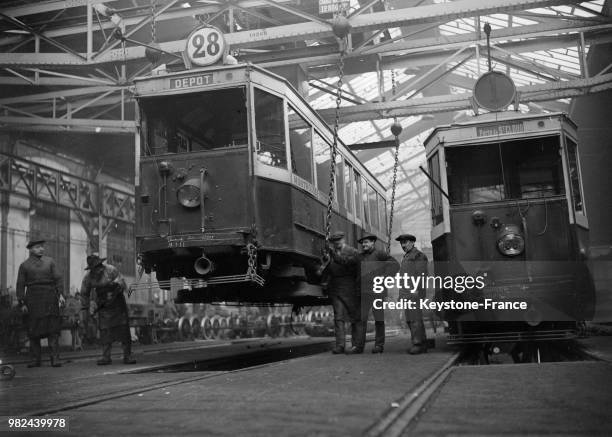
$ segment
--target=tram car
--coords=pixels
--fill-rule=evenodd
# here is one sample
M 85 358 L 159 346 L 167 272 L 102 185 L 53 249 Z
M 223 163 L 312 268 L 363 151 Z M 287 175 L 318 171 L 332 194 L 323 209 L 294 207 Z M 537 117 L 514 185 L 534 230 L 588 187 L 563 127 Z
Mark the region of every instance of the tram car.
M 154 270 L 161 287 L 178 290 L 177 302 L 226 302 L 267 303 L 282 302 L 307 305 L 326 304 L 316 272 L 325 242 L 327 204 L 331 173 L 331 148 L 334 139 L 332 130 L 287 80 L 253 64 L 215 66 L 137 79 L 135 83 L 139 133 L 137 140 L 138 164 L 136 190 L 137 209 L 136 230 L 137 248 L 145 271 Z M 381 249 L 385 243 L 386 215 L 385 189 L 344 144 L 338 141 L 338 154 L 335 164 L 335 194 L 330 229 L 345 232 L 348 244 L 355 245 L 363 230 L 378 235 Z
M 561 113 L 529 114 L 501 111 L 472 117 L 467 121 L 434 129 L 425 142 L 431 193 L 432 241 L 435 272 L 438 277 L 479 277 L 480 287 L 458 290 L 456 286 L 443 288 L 437 297 L 446 303 L 445 319 L 449 322 L 449 343 L 479 343 L 484 344 L 569 339 L 575 334 L 577 322 L 589 318 L 593 311 L 594 286 L 586 265 L 589 229 L 582 185 L 578 153 L 577 127 L 567 116 Z M 454 302 L 483 304 L 476 309 L 466 309 L 464 305 L 450 306 Z M 507 303 L 526 302 L 522 308 Z

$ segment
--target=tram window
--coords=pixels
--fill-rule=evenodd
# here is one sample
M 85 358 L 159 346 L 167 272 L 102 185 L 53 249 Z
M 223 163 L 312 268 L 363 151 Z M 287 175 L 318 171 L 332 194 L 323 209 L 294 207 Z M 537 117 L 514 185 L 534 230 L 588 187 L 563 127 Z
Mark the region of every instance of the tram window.
M 345 193 L 346 201 L 346 206 L 348 213 L 354 213 L 354 198 L 351 189 L 352 185 L 351 180 L 351 176 L 353 171 L 353 167 L 349 163 L 345 161 L 344 170 Z
M 290 106 L 288 106 L 289 130 L 291 158 L 292 169 L 293 173 L 307 181 L 313 183 L 312 129 L 310 125 Z
M 368 199 L 367 188 L 368 184 L 364 179 L 361 185 L 362 187 L 361 195 L 362 195 L 363 216 L 364 220 L 364 224 L 371 224 L 371 218 L 369 214 L 369 204 Z
M 379 222 L 380 224 L 379 229 L 384 232 L 386 232 L 388 227 L 387 220 L 387 210 L 386 199 L 382 196 L 379 194 L 377 194 L 378 198 L 379 218 Z
M 371 223 L 373 227 L 378 229 L 379 227 L 378 205 L 377 204 L 377 194 L 372 187 L 368 184 L 367 189 L 368 187 L 368 200 L 369 208 Z
M 500 147 L 506 185 L 506 193 L 508 198 L 519 199 L 539 198 L 559 195 L 564 193 L 562 162 L 560 152 L 559 135 L 550 137 L 527 139 L 502 143 Z
M 578 162 L 577 147 L 575 142 L 566 137 L 567 146 L 569 159 L 568 160 L 569 176 L 572 193 L 573 204 L 575 211 L 583 211 L 583 205 L 580 181 L 580 172 Z
M 208 91 L 199 93 L 146 98 L 141 101 L 142 114 L 143 142 L 145 155 L 155 155 L 209 150 L 226 147 L 245 146 L 248 142 L 247 116 L 245 87 Z
M 362 183 L 361 176 L 356 169 L 353 169 L 353 177 L 354 185 L 353 185 L 355 213 L 357 219 L 362 219 L 363 213 L 361 207 L 361 201 Z
M 336 187 L 335 196 L 338 203 L 340 207 L 345 207 L 345 194 L 343 174 L 343 168 L 344 168 L 342 156 L 339 153 L 336 157 L 336 168 L 335 177 Z
M 258 160 L 263 163 L 276 167 L 287 168 L 287 163 L 284 120 L 283 100 L 278 97 L 257 88 L 255 90 L 255 118 Z
M 319 190 L 327 195 L 329 191 L 330 177 L 330 165 L 331 155 L 330 146 L 320 134 L 315 131 L 313 136 L 315 163 L 316 163 L 317 181 L 317 186 Z
M 477 146 L 450 148 L 446 149 L 448 179 L 450 200 L 452 204 L 472 203 L 498 201 L 504 199 L 504 188 L 499 155 L 497 146 L 489 145 Z
M 454 204 L 487 202 L 509 199 L 518 199 L 539 198 L 564 194 L 561 159 L 559 153 L 559 136 L 532 138 L 484 145 L 450 148 L 446 149 L 450 202 Z
M 443 221 L 442 194 L 439 188 L 437 187 L 430 181 L 431 204 L 432 224 L 435 226 Z M 430 175 L 437 184 L 441 186 L 441 182 L 439 160 L 439 153 L 437 152 L 428 160 Z

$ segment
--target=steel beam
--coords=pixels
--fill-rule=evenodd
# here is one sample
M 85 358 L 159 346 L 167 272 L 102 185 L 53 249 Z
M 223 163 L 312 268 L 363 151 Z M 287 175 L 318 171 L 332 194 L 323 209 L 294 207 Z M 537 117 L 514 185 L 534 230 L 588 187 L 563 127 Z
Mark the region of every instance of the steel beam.
M 358 15 L 350 20 L 354 32 L 375 31 L 382 28 L 404 26 L 450 20 L 458 18 L 489 14 L 554 5 L 575 3 L 567 0 L 491 0 L 485 3 L 478 0 L 462 0 L 457 2 L 413 7 Z M 255 47 L 276 44 L 297 39 L 312 39 L 334 37 L 330 24 L 308 22 L 232 33 L 225 36 L 228 44 L 233 47 Z M 87 61 L 78 62 L 65 56 L 56 59 L 52 57 L 37 59 L 25 53 L 5 53 L 0 56 L 0 65 L 88 65 Z M 117 49 L 99 56 L 89 63 L 123 61 L 123 50 Z M 184 48 L 185 40 L 160 43 L 161 49 L 168 52 L 181 52 Z M 126 60 L 143 58 L 145 54 L 145 47 L 128 47 L 126 51 Z
M 375 119 L 381 118 L 381 114 L 385 114 L 386 118 L 419 115 L 462 110 L 471 108 L 471 91 L 461 94 L 410 99 L 406 100 L 374 103 L 340 108 L 340 120 L 344 123 Z M 579 96 L 612 89 L 612 73 L 591 78 L 518 87 L 521 103 L 554 100 Z M 318 111 L 321 116 L 328 121 L 333 120 L 335 108 L 326 108 Z
M 210 5 L 206 6 L 187 8 L 178 8 L 167 11 L 163 14 L 157 17 L 156 21 L 163 21 L 172 20 L 190 17 L 196 15 L 204 15 L 218 12 L 223 7 L 219 6 Z M 68 26 L 57 29 L 52 29 L 41 33 L 50 38 L 79 34 L 87 32 L 87 24 Z M 244 0 L 233 5 L 243 9 L 254 8 L 264 6 L 264 2 L 260 0 Z M 134 26 L 149 14 L 139 14 L 129 17 L 122 17 L 122 24 L 128 27 Z M 9 45 L 18 43 L 22 41 L 23 37 L 12 36 L 0 38 L 0 45 Z M 107 29 L 113 30 L 116 26 L 112 21 L 106 21 L 100 23 L 99 27 L 91 30 L 104 32 Z M 4 11 L 8 15 L 14 16 L 29 15 L 27 14 L 12 13 Z M 276 0 L 277 3 L 289 3 L 295 0 Z M 101 3 L 108 2 L 108 0 L 96 0 L 91 3 Z M 70 3 L 68 2 L 50 2 L 53 3 Z M 50 10 L 41 10 L 41 12 L 47 12 Z M 19 7 L 10 9 L 13 10 L 19 9 Z M 64 9 L 61 6 L 56 9 Z
M 0 124 L 5 124 L 15 126 L 28 126 L 29 130 L 31 125 L 52 126 L 65 128 L 78 127 L 87 127 L 89 132 L 94 132 L 96 127 L 100 128 L 101 132 L 110 133 L 119 133 L 134 134 L 136 126 L 134 121 L 103 120 L 99 119 L 94 120 L 73 118 L 69 119 L 45 118 L 5 116 L 0 116 Z

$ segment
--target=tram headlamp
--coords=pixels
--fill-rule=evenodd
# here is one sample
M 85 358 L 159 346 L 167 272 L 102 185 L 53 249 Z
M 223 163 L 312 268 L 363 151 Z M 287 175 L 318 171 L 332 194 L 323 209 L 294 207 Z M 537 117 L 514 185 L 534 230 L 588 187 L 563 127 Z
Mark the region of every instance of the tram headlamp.
M 181 205 L 187 208 L 194 208 L 200 206 L 200 192 L 201 188 L 200 186 L 200 182 L 198 178 L 192 178 L 187 180 L 184 184 L 179 187 L 177 191 L 177 199 Z
M 522 254 L 525 248 L 525 240 L 518 226 L 514 225 L 505 225 L 499 233 L 499 237 L 497 243 L 498 250 L 504 255 L 509 256 L 516 256 Z

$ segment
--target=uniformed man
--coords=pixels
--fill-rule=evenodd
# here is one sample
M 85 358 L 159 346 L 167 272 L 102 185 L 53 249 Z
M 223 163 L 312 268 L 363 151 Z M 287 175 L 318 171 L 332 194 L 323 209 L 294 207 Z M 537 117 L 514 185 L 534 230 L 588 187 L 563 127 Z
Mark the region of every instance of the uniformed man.
M 345 236 L 343 232 L 334 232 L 330 237 L 331 246 L 328 250 L 328 255 L 324 259 L 323 274 L 327 281 L 327 292 L 330 298 L 334 312 L 334 323 L 336 343 L 332 353 L 336 354 L 345 353 L 345 322 L 351 322 L 352 348 L 346 353 L 363 353 L 362 336 L 365 343 L 365 332 L 362 332 L 363 327 L 360 321 L 359 268 L 360 259 L 358 250 L 345 244 Z
M 52 258 L 45 256 L 45 240 L 32 240 L 26 246 L 30 253 L 29 258 L 20 265 L 16 285 L 16 292 L 22 312 L 27 315 L 28 336 L 30 341 L 30 349 L 34 360 L 27 367 L 41 367 L 41 350 L 40 339 L 46 337 L 50 348 L 51 362 L 51 367 L 60 367 L 59 356 L 59 337 L 61 325 L 60 307 L 64 306 L 65 301 L 62 278 Z
M 375 322 L 375 343 L 371 353 L 383 353 L 385 340 L 385 332 L 384 311 L 381 307 L 375 308 L 373 304 L 375 299 L 387 299 L 387 290 L 380 294 L 374 293 L 373 288 L 374 277 L 379 276 L 392 276 L 397 273 L 399 266 L 398 262 L 392 257 L 384 251 L 375 248 L 375 244 L 377 240 L 377 236 L 370 234 L 365 234 L 358 240 L 362 247 L 360 252 L 361 262 L 361 318 L 363 325 L 363 332 L 365 332 L 370 311 L 372 311 Z
M 427 343 L 425 330 L 422 313 L 419 304 L 419 300 L 425 298 L 425 287 L 419 287 L 418 290 L 410 290 L 400 289 L 400 298 L 404 298 L 416 303 L 415 309 L 405 309 L 406 320 L 411 333 L 412 346 L 407 352 L 411 354 L 419 354 L 427 352 Z M 401 234 L 395 240 L 400 242 L 401 246 L 405 253 L 402 260 L 399 273 L 402 277 L 405 273 L 411 276 L 416 276 L 427 275 L 427 266 L 428 260 L 426 255 L 414 247 L 416 240 L 416 236 L 409 234 Z
M 81 301 L 85 319 L 89 315 L 90 299 L 91 293 L 94 292 L 97 307 L 95 311 L 98 316 L 98 327 L 100 331 L 100 340 L 102 344 L 102 358 L 97 361 L 97 365 L 107 365 L 112 363 L 111 356 L 112 341 L 118 341 L 122 343 L 124 364 L 132 364 L 136 363 L 131 354 L 131 337 L 129 327 L 128 309 L 124 294 L 128 288 L 118 269 L 111 265 L 104 265 L 105 258 L 100 258 L 98 254 L 92 254 L 87 257 L 87 268 L 88 272 L 83 279 L 81 289 Z

